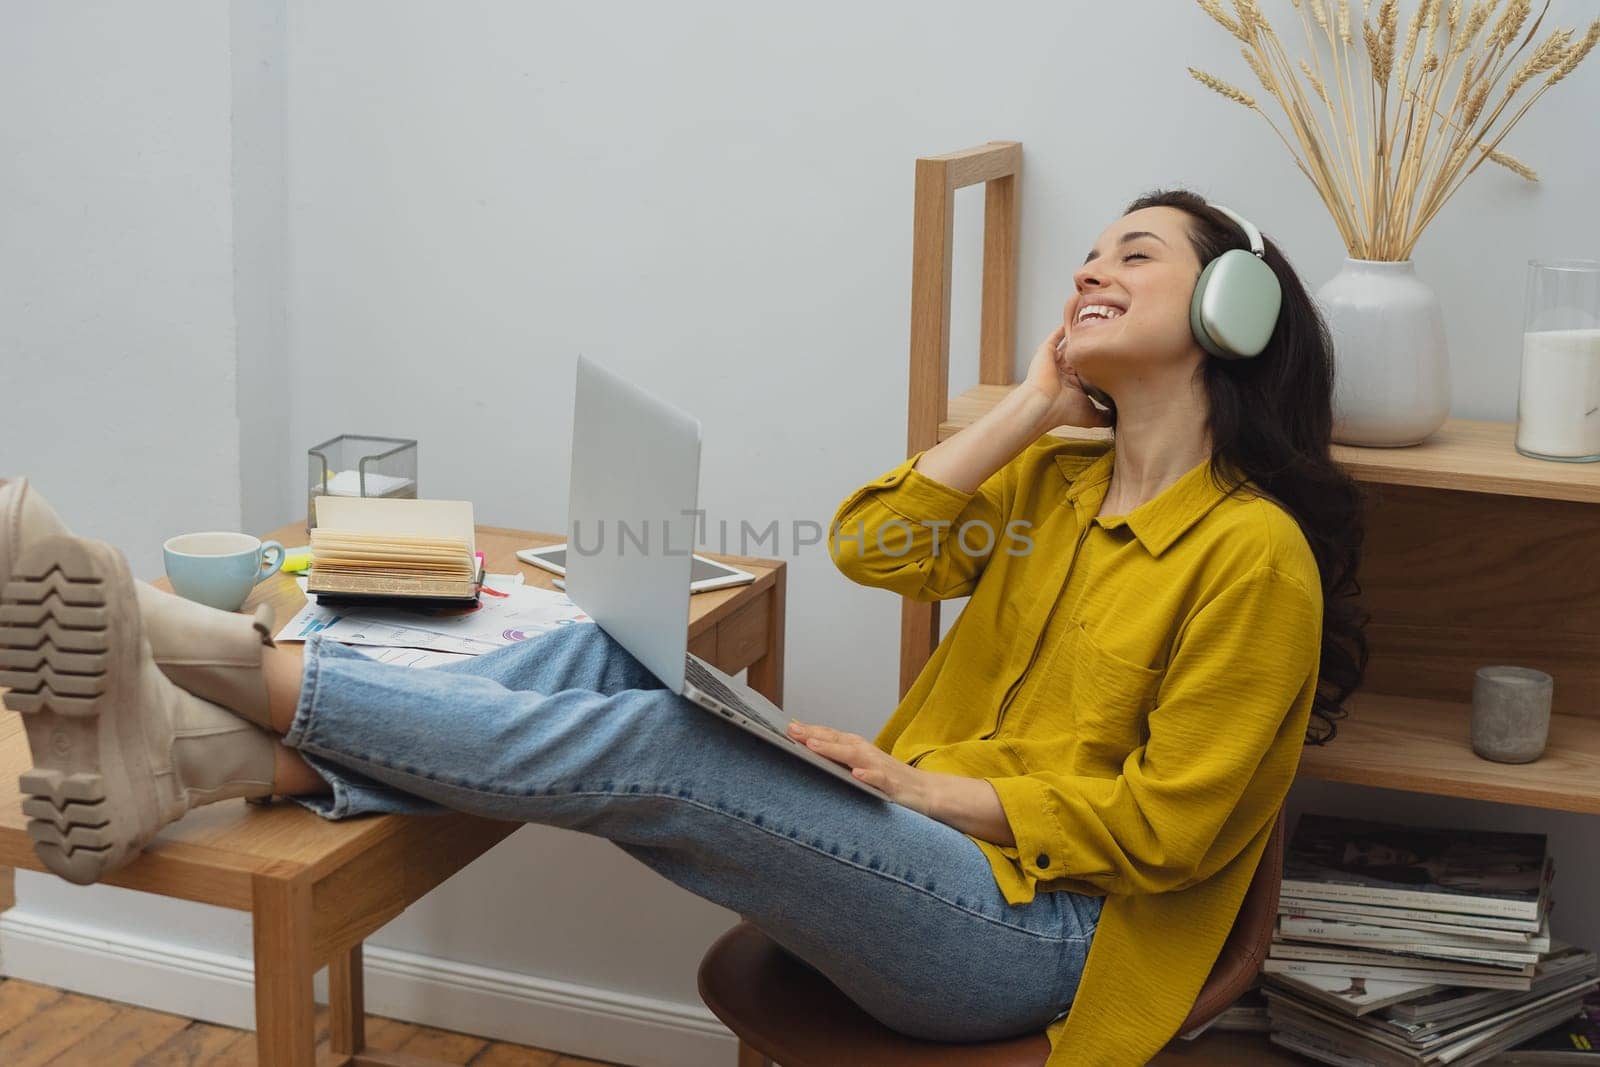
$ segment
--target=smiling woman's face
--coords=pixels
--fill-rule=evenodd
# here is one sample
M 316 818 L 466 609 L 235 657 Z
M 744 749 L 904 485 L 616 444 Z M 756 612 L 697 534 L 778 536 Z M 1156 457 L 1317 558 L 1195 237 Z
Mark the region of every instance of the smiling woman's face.
M 1202 351 L 1194 340 L 1189 326 L 1189 304 L 1202 267 L 1189 239 L 1189 215 L 1174 207 L 1153 207 L 1131 212 L 1100 234 L 1082 267 L 1074 273 L 1075 292 L 1065 304 L 1063 322 L 1067 332 L 1062 354 L 1086 383 L 1111 383 L 1122 378 L 1115 364 L 1164 364 Z

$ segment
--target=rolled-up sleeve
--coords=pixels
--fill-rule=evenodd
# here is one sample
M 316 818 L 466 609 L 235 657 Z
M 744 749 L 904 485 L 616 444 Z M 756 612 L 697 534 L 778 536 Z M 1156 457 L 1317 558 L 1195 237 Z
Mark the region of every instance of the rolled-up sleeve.
M 962 492 L 914 469 L 923 452 L 918 452 L 880 477 L 856 490 L 839 505 L 829 530 L 829 552 L 839 570 L 857 584 L 888 589 L 919 601 L 945 600 L 970 594 L 990 555 L 1003 535 L 1009 500 L 1010 464 L 994 474 L 974 491 Z
M 1026 775 L 990 778 L 1016 837 L 1015 857 L 1031 883 L 1070 878 L 1120 895 L 1159 893 L 1186 888 L 1211 876 L 1244 849 L 1281 804 L 1297 768 L 1320 663 L 1322 619 L 1321 592 L 1268 564 L 1243 574 L 1196 612 L 1180 633 L 1147 721 L 1147 740 L 1126 757 L 1116 778 L 1061 774 L 1043 767 Z

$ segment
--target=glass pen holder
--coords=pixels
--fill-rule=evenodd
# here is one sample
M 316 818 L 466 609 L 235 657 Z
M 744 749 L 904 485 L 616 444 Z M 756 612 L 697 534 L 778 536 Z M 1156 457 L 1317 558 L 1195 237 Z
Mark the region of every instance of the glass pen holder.
M 1600 461 L 1600 259 L 1530 260 L 1527 289 L 1515 451 L 1534 458 L 1574 462 Z
M 316 498 L 323 495 L 402 498 L 417 499 L 417 440 L 357 435 L 341 435 L 308 450 L 308 532 L 316 527 Z

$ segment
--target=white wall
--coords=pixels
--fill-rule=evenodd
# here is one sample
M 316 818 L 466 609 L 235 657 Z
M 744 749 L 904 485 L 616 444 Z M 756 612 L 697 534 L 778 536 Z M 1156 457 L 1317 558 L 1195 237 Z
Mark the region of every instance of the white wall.
M 294 475 L 305 476 L 304 445 L 297 453 L 289 434 L 292 399 L 286 365 L 287 248 L 289 237 L 286 196 L 286 10 L 282 0 L 230 0 L 232 103 L 231 129 L 234 238 L 234 303 L 237 343 L 237 406 L 239 414 L 242 529 L 261 533 L 278 528 L 294 514 L 295 501 L 267 487 L 287 486 Z
M 78 531 L 121 544 L 140 576 L 160 575 L 162 539 L 181 530 L 236 527 L 240 519 L 232 282 L 228 22 L 226 10 L 201 1 L 168 5 L 164 18 L 123 6 L 11 1 L 0 7 L 0 153 L 0 377 L 7 406 L 0 422 L 0 470 L 27 475 Z
M 26 474 L 77 531 L 119 544 L 141 578 L 161 575 L 160 541 L 183 530 L 239 527 L 241 519 L 234 313 L 228 11 L 198 0 L 152 13 L 114 5 L 6 4 L 0 41 L 0 120 L 7 164 L 0 172 L 0 355 L 7 409 L 0 421 L 0 466 L 9 474 Z M 17 889 L 24 909 L 44 916 L 85 917 L 181 943 L 250 951 L 244 918 L 213 910 L 176 906 L 107 888 L 81 889 L 52 878 L 20 872 Z
M 227 9 L 201 0 L 150 7 L 36 2 L 0 7 L 0 142 L 7 165 L 0 167 L 0 385 L 6 402 L 0 422 L 0 472 L 27 475 L 77 532 L 112 541 L 124 550 L 136 575 L 150 579 L 162 573 L 160 542 L 179 531 L 240 528 L 240 421 L 237 413 L 229 17 Z M 101 923 L 173 942 L 248 954 L 250 941 L 245 917 L 104 888 L 85 889 L 24 871 L 17 876 L 21 909 L 39 916 Z
M 1325 211 L 1264 122 L 1192 83 L 1186 64 L 1247 80 L 1232 42 L 1190 4 L 813 4 L 789 11 L 727 3 L 556 5 L 237 0 L 231 30 L 215 7 L 149 6 L 116 22 L 13 4 L 29 32 L 6 35 L 4 80 L 7 131 L 21 126 L 30 147 L 3 179 L 30 252 L 4 255 L 5 330 L 40 396 L 75 389 L 85 408 L 115 420 L 139 377 L 177 350 L 207 353 L 179 419 L 127 421 L 114 456 L 72 433 L 46 456 L 37 443 L 59 417 L 0 428 L 9 453 L 54 476 L 71 515 L 130 546 L 150 545 L 172 519 L 130 505 L 161 485 L 143 461 L 170 441 L 228 437 L 215 478 L 239 473 L 249 525 L 275 525 L 299 514 L 303 449 L 340 431 L 419 437 L 423 493 L 474 499 L 481 522 L 556 530 L 564 525 L 573 358 L 585 351 L 699 415 L 707 434 L 701 498 L 712 519 L 826 523 L 841 496 L 903 456 L 913 158 L 999 138 L 1022 140 L 1025 149 L 1019 363 L 1051 325 L 1087 246 L 1129 199 L 1152 186 L 1185 183 L 1245 212 L 1283 245 L 1313 287 L 1333 274 L 1343 254 Z M 693 1007 L 698 954 L 733 917 L 672 887 L 599 840 L 529 827 L 380 933 L 378 945 Z M 1547 177 L 1533 188 L 1495 168 L 1480 170 L 1417 248 L 1419 271 L 1446 303 L 1458 417 L 1514 417 L 1524 264 L 1531 256 L 1600 255 L 1600 222 L 1584 182 L 1600 171 L 1600 150 L 1581 104 L 1600 84 L 1594 61 L 1536 107 L 1506 146 Z M 898 603 L 838 577 L 819 545 L 792 554 L 789 539 L 788 708 L 871 733 L 894 705 Z M 1296 802 L 1392 812 L 1550 831 L 1561 862 L 1557 896 L 1574 902 L 1600 894 L 1593 819 L 1308 784 Z M 23 909 L 117 926 L 139 923 L 228 952 L 245 948 L 234 919 L 25 882 Z M 974 379 L 978 192 L 959 196 L 955 389 Z M 115 291 L 136 273 L 144 300 L 85 301 L 83 250 L 100 255 L 106 230 L 120 236 L 121 262 L 95 259 L 89 289 Z M 121 464 L 122 507 L 108 507 L 77 473 L 102 461 Z M 74 373 L 114 340 L 127 355 L 124 381 Z M 1571 905 L 1557 911 L 1557 933 L 1600 945 L 1600 922 Z M 240 500 L 233 487 L 182 523 L 236 521 Z M 133 80 L 104 105 L 85 86 L 120 66 Z M 1572 25 L 1590 16 L 1580 0 L 1555 0 L 1551 20 Z M 241 421 L 234 423 L 229 347 L 237 322 Z M 231 145 L 237 293 L 228 291 Z M 18 211 L 14 184 L 55 211 Z M 135 153 L 152 125 L 165 155 Z M 598 1030 L 572 1050 L 603 1055 Z M 137 198 L 116 181 L 143 173 Z M 205 310 L 204 344 L 188 327 Z

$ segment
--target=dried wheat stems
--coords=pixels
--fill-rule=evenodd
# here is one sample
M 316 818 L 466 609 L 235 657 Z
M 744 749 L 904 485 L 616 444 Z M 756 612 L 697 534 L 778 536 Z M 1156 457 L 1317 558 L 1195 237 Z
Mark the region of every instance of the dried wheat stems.
M 1196 0 L 1200 7 L 1242 45 L 1241 54 L 1264 92 L 1281 106 L 1292 140 L 1249 92 L 1192 66 L 1189 73 L 1213 91 L 1264 116 L 1324 200 L 1352 258 L 1395 261 L 1409 259 L 1420 234 L 1470 175 L 1487 159 L 1533 182 L 1539 176 L 1498 146 L 1540 96 L 1570 75 L 1600 41 L 1600 17 L 1582 34 L 1555 28 L 1535 44 L 1550 1 L 1532 19 L 1533 0 L 1418 0 L 1409 17 L 1402 18 L 1399 0 L 1295 0 L 1309 55 L 1293 62 L 1256 0 L 1231 0 L 1231 15 L 1220 0 Z

